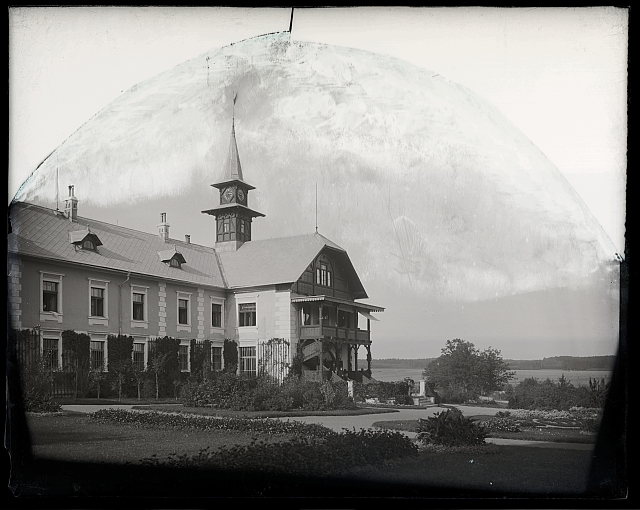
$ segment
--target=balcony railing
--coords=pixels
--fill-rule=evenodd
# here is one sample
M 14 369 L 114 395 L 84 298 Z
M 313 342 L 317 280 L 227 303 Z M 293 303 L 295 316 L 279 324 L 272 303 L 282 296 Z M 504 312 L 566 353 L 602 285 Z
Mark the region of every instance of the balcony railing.
M 355 329 L 342 327 L 321 325 L 308 325 L 300 327 L 300 338 L 301 340 L 331 337 L 346 340 L 350 340 L 364 342 L 370 341 L 370 332 L 365 330 Z

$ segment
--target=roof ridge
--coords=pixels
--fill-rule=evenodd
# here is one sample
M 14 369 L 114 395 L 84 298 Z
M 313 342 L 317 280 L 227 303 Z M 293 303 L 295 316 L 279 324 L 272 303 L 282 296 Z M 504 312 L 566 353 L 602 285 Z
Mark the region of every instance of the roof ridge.
M 88 224 L 83 226 L 80 220 L 86 220 L 111 227 L 113 227 L 149 236 L 155 239 L 158 235 L 153 233 L 135 229 L 130 227 L 120 225 L 106 222 L 106 221 L 96 219 L 82 216 L 78 216 L 76 220 L 72 224 L 81 228 L 84 229 L 88 228 Z M 14 201 L 10 206 L 19 206 L 28 208 L 31 207 L 42 209 L 55 214 L 56 210 L 51 208 L 30 202 L 20 201 Z M 167 238 L 166 244 L 173 242 L 181 243 L 181 247 L 185 247 L 182 245 L 189 245 L 194 247 L 203 248 L 206 250 L 213 250 L 213 248 L 196 243 L 183 241 L 175 238 Z

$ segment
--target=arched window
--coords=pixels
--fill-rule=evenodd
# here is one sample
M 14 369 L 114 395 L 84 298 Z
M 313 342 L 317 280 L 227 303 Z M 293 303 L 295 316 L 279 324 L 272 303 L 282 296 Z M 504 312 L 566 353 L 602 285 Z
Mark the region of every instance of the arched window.
M 95 245 L 92 240 L 88 239 L 85 239 L 82 244 L 82 249 L 91 250 L 95 251 Z
M 175 258 L 172 258 L 169 262 L 169 264 L 171 267 L 180 268 L 181 266 L 180 262 Z

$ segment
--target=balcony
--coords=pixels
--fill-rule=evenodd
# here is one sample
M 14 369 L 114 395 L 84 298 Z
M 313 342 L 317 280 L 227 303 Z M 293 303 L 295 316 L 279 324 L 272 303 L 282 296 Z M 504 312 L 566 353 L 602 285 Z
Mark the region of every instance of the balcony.
M 300 326 L 300 339 L 302 340 L 324 338 L 330 338 L 356 342 L 361 342 L 366 343 L 370 342 L 370 331 L 335 326 L 315 325 Z

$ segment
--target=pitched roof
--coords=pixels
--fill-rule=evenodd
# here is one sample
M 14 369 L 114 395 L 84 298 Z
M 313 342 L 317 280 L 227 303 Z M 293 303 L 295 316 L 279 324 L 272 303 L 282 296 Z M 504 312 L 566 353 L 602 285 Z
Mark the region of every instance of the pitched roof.
M 8 251 L 55 261 L 76 263 L 88 266 L 130 272 L 141 275 L 181 281 L 192 284 L 234 289 L 248 287 L 294 283 L 322 250 L 330 250 L 345 269 L 356 299 L 367 298 L 366 293 L 345 250 L 319 233 L 246 242 L 235 252 L 217 252 L 212 248 L 172 239 L 164 242 L 159 236 L 81 217 L 74 222 L 50 209 L 32 204 L 16 202 L 11 204 L 10 215 L 12 231 L 8 236 Z M 97 251 L 76 250 L 69 242 L 70 234 L 78 231 L 78 224 L 86 225 L 103 243 Z M 178 269 L 165 264 L 163 260 L 174 255 L 177 250 L 187 262 Z
M 63 216 L 58 216 L 54 210 L 35 205 L 17 202 L 10 206 L 10 215 L 12 231 L 8 236 L 8 251 L 58 261 L 77 263 L 87 266 L 131 272 L 135 274 L 182 281 L 187 283 L 224 288 L 225 287 L 213 249 L 176 240 L 170 239 L 165 243 L 159 236 L 80 217 L 74 222 Z M 69 243 L 69 232 L 77 231 L 79 225 L 89 225 L 91 232 L 97 235 L 103 243 L 96 252 L 83 250 L 76 251 L 73 245 Z M 171 267 L 160 260 L 158 252 L 167 250 L 173 243 L 188 262 L 180 268 Z
M 229 288 L 239 288 L 253 286 L 293 283 L 298 279 L 309 265 L 323 249 L 328 248 L 337 252 L 350 277 L 350 282 L 354 287 L 356 298 L 367 297 L 363 287 L 351 263 L 345 250 L 319 233 L 246 242 L 236 251 L 218 253 Z

